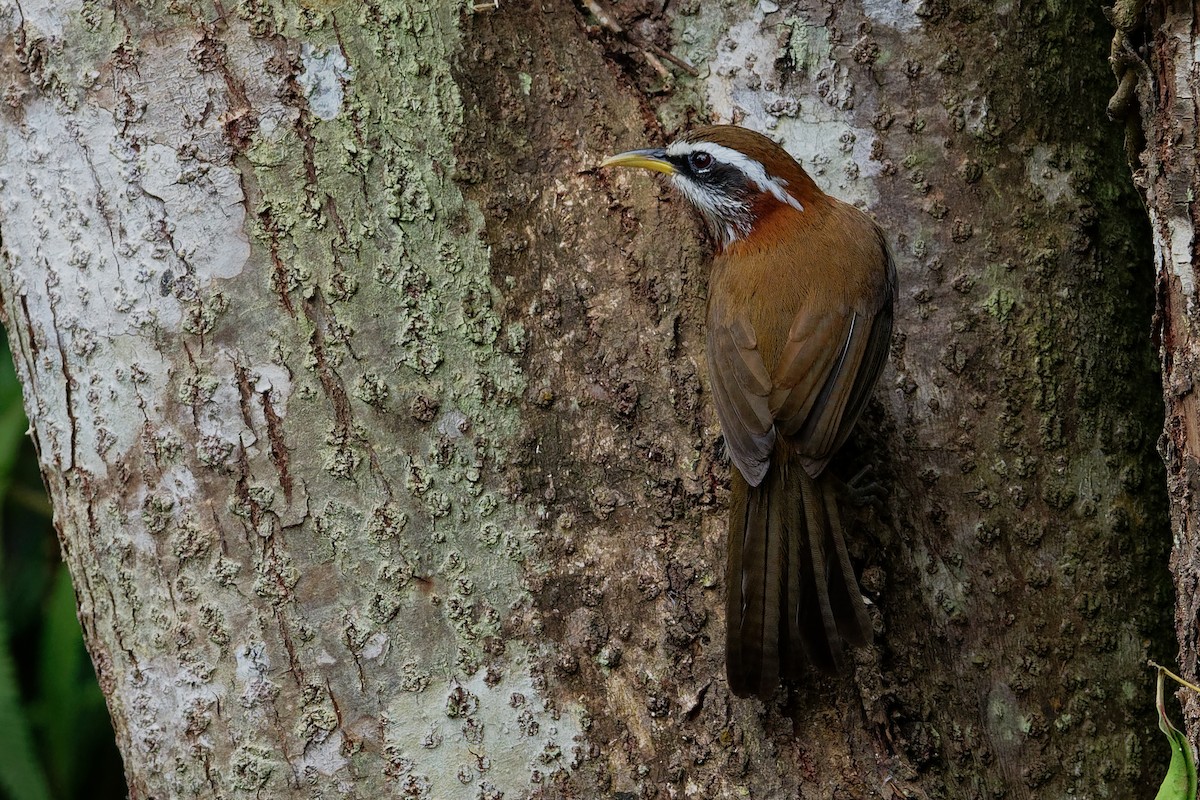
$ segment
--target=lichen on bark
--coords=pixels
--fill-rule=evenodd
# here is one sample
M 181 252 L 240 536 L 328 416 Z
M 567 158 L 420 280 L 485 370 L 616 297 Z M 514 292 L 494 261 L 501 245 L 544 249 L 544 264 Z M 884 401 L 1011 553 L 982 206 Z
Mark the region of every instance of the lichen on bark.
M 537 555 L 521 496 L 502 484 L 502 472 L 519 446 L 521 375 L 510 355 L 524 345 L 519 325 L 501 326 L 478 215 L 457 190 L 451 138 L 463 111 L 448 66 L 459 45 L 459 10 L 446 4 L 381 3 L 303 7 L 281 4 L 12 7 L 4 18 L 4 56 L 14 69 L 4 121 L 3 294 L 62 543 L 76 583 L 86 635 L 114 716 L 133 796 L 219 795 L 355 785 L 368 794 L 444 795 L 466 785 L 485 796 L 550 785 L 572 760 L 577 721 L 568 704 L 550 703 L 532 668 L 522 564 Z

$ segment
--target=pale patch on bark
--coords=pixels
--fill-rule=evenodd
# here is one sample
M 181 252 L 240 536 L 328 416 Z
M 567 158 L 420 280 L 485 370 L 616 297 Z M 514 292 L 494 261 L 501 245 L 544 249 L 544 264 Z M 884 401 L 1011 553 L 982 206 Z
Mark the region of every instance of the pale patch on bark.
M 22 0 L 18 3 L 14 2 L 7 10 L 16 10 L 16 19 L 9 17 L 8 22 L 19 22 L 23 19 L 26 24 L 34 27 L 53 37 L 61 37 L 68 22 L 69 17 L 77 13 L 82 7 L 84 3 L 73 0 Z M 6 25 L 4 33 L 8 33 L 13 29 Z
M 517 776 L 538 773 L 545 777 L 562 768 L 578 766 L 578 755 L 572 747 L 582 731 L 575 713 L 551 714 L 527 675 L 528 656 L 518 644 L 514 650 L 514 669 L 501 690 L 487 686 L 481 674 L 462 683 L 452 682 L 448 694 L 443 687 L 415 694 L 401 694 L 392 700 L 384 715 L 384 746 L 396 753 L 402 774 L 416 774 L 436 788 L 470 785 L 483 777 L 515 790 L 518 784 L 509 782 Z M 498 737 L 509 744 L 505 747 L 487 747 L 484 743 L 485 730 L 489 741 Z
M 1194 237 L 1194 228 L 1190 220 L 1183 216 L 1173 216 L 1164 220 L 1168 229 L 1170 242 L 1169 254 L 1164 252 L 1159 238 L 1155 237 L 1156 260 L 1162 267 L 1167 267 L 1179 282 L 1180 293 L 1189 314 L 1195 312 L 1196 300 L 1195 267 L 1192 260 Z
M 301 779 L 308 778 L 314 773 L 328 777 L 334 775 L 348 766 L 350 761 L 342 754 L 346 738 L 340 730 L 335 730 L 322 740 L 309 745 L 301 757 L 297 759 L 295 766 L 297 777 Z M 352 790 L 352 783 L 347 782 L 342 784 L 343 791 Z
M 921 0 L 862 0 L 863 13 L 875 22 L 892 27 L 900 31 L 907 32 L 915 30 L 920 27 L 921 21 L 916 12 L 921 8 Z
M 42 357 L 31 365 L 37 383 L 50 386 L 64 370 L 87 388 L 93 414 L 76 413 L 74 441 L 59 430 L 48 430 L 49 456 L 58 463 L 103 473 L 107 458 L 124 453 L 135 444 L 149 416 L 158 416 L 153 402 L 143 398 L 139 387 L 166 385 L 170 372 L 156 345 L 157 337 L 179 335 L 184 324 L 185 303 L 199 301 L 215 279 L 238 274 L 248 259 L 250 246 L 242 230 L 245 214 L 235 172 L 212 164 L 203 178 L 183 181 L 175 152 L 155 144 L 135 153 L 119 135 L 111 113 L 85 105 L 69 116 L 41 100 L 26 104 L 24 126 L 5 130 L 0 177 L 0 210 L 5 228 L 34 231 L 34 236 L 5 238 L 14 284 L 26 307 Z M 40 400 L 51 405 L 32 420 L 67 419 L 65 395 L 42 395 Z M 112 369 L 114 364 L 130 364 L 131 370 Z
M 324 120 L 334 119 L 341 111 L 344 95 L 343 83 L 352 80 L 353 74 L 344 56 L 339 50 L 321 51 L 309 43 L 303 43 L 301 50 L 301 62 L 306 70 L 299 76 L 298 81 L 304 89 L 309 107 L 315 115 Z
M 708 3 L 696 17 L 679 17 L 677 34 L 687 60 L 708 67 L 704 83 L 709 109 L 718 121 L 736 123 L 771 135 L 795 156 L 823 189 L 845 201 L 868 206 L 877 202 L 878 194 L 871 179 L 879 174 L 882 166 L 870 158 L 875 135 L 871 129 L 854 124 L 855 87 L 847 68 L 829 58 L 830 49 L 826 29 L 778 13 L 768 13 L 758 6 L 747 16 L 742 10 L 730 11 Z M 790 50 L 794 60 L 801 59 L 810 80 L 798 94 L 776 67 L 779 55 Z M 708 31 L 724 31 L 714 40 L 705 40 Z M 729 18 L 718 22 L 716 15 L 725 15 Z
M 1027 173 L 1030 182 L 1041 190 L 1047 202 L 1051 205 L 1057 205 L 1065 200 L 1074 202 L 1075 196 L 1070 184 L 1070 174 L 1051 163 L 1053 152 L 1051 148 L 1043 143 L 1033 147 L 1027 163 Z

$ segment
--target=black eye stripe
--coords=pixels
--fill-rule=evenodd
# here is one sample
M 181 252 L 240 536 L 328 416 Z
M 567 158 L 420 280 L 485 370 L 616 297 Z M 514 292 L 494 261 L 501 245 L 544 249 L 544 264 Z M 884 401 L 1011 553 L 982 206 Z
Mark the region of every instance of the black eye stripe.
M 701 150 L 692 150 L 668 155 L 667 160 L 674 166 L 679 177 L 723 202 L 741 202 L 748 193 L 752 193 L 753 182 L 739 167 L 720 160 L 707 151 Z

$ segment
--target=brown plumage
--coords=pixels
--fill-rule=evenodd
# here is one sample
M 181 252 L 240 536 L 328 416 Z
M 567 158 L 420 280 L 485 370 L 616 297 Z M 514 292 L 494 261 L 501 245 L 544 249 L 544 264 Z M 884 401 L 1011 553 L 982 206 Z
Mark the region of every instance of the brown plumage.
M 847 553 L 833 490 L 822 470 L 846 439 L 869 398 L 885 360 L 891 334 L 896 272 L 879 227 L 862 212 L 825 194 L 784 150 L 761 134 L 729 125 L 695 129 L 664 150 L 637 151 L 609 159 L 605 164 L 644 167 L 666 172 L 708 221 L 719 243 L 710 276 L 706 350 L 712 394 L 734 470 L 730 514 L 727 576 L 727 672 L 731 689 L 740 696 L 770 697 L 782 677 L 794 677 L 806 662 L 828 669 L 842 664 L 843 643 L 864 644 L 870 640 L 870 622 Z

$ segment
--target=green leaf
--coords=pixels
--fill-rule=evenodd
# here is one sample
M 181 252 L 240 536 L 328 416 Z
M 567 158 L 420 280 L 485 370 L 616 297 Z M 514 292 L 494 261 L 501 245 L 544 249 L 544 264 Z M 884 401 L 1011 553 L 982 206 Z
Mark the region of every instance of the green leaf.
M 13 800 L 49 800 L 50 794 L 48 782 L 35 751 L 30 720 L 21 701 L 15 661 L 11 650 L 9 612 L 4 593 L 0 591 L 0 796 Z M 27 424 L 21 405 L 19 384 L 14 373 L 6 340 L 0 334 L 0 507 L 8 490 L 13 470 L 20 452 Z M 2 524 L 0 519 L 0 546 L 4 543 Z
M 89 744 L 79 734 L 82 714 L 85 710 L 81 703 L 90 674 L 76 613 L 75 595 L 66 566 L 60 566 L 44 613 L 39 664 L 39 698 L 37 709 L 47 749 L 47 765 L 54 785 L 61 790 L 75 785 L 76 766 L 87 760 L 85 750 Z
M 20 702 L 14 662 L 11 655 L 3 601 L 0 596 L 0 792 L 10 800 L 49 800 L 50 796 L 47 780 L 37 759 L 33 748 L 29 722 Z
M 0 345 L 0 496 L 6 493 L 13 469 L 18 459 L 28 426 L 22 403 L 20 385 L 16 377 L 6 339 Z
M 1156 700 L 1159 717 L 1159 726 L 1170 742 L 1172 750 L 1172 755 L 1167 775 L 1160 787 L 1155 800 L 1197 800 L 1197 774 L 1193 755 L 1186 735 L 1173 726 L 1167 716 L 1164 701 L 1164 673 L 1161 667 L 1158 671 Z

